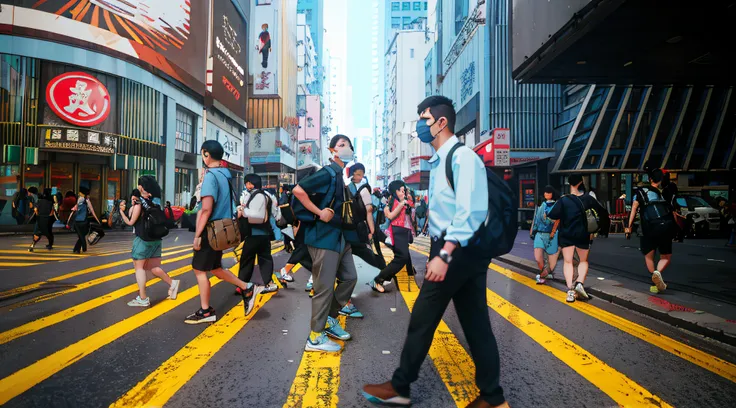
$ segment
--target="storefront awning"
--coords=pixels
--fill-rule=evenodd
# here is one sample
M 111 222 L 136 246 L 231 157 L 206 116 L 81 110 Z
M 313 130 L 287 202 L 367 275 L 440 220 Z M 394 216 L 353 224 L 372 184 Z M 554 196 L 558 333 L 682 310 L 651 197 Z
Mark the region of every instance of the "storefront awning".
M 417 190 L 427 190 L 429 186 L 429 171 L 418 171 L 404 178 L 403 181 L 411 188 Z

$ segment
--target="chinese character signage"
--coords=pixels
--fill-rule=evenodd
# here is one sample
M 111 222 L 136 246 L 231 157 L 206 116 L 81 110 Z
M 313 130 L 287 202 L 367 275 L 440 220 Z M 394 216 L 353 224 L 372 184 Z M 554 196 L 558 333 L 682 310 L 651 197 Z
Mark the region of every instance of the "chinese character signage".
M 91 127 L 101 123 L 109 116 L 111 109 L 110 96 L 105 86 L 93 76 L 82 72 L 70 72 L 58 76 L 51 80 L 46 89 L 46 99 L 49 106 L 58 117 L 69 123 L 79 126 Z
M 117 137 L 113 135 L 82 129 L 50 128 L 42 129 L 43 135 L 43 142 L 42 149 L 65 150 L 71 150 L 110 155 L 115 153 L 117 146 Z
M 510 129 L 505 128 L 493 129 L 493 141 L 494 163 L 495 166 L 506 167 L 510 166 Z
M 245 22 L 230 0 L 215 1 L 214 6 L 213 37 L 214 44 L 212 48 L 213 66 L 212 92 L 213 98 L 221 103 L 235 114 L 244 119 L 246 114 L 247 92 L 247 57 L 246 40 L 247 32 Z
M 122 55 L 136 62 L 145 69 L 162 72 L 203 95 L 206 65 L 208 13 L 209 3 L 203 0 L 42 0 L 0 0 L 0 21 L 5 22 L 3 31 L 22 36 L 32 36 L 105 52 L 116 57 Z
M 255 0 L 255 7 L 252 8 L 251 31 L 254 43 L 251 47 L 252 55 L 250 59 L 251 70 L 254 84 L 253 95 L 278 95 L 278 73 L 280 49 L 279 28 L 280 21 L 279 16 L 280 12 L 278 2 Z

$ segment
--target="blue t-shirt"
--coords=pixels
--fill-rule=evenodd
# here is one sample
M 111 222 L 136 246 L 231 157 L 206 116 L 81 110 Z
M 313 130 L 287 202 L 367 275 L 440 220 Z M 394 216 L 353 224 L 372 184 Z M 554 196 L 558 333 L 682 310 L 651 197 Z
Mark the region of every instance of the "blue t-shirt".
M 220 168 L 212 168 L 206 173 L 202 184 L 201 193 L 202 198 L 209 196 L 213 198 L 214 202 L 212 214 L 209 220 L 211 221 L 229 218 L 233 217 L 236 211 L 234 203 L 231 197 L 229 182 L 232 176 L 228 169 Z

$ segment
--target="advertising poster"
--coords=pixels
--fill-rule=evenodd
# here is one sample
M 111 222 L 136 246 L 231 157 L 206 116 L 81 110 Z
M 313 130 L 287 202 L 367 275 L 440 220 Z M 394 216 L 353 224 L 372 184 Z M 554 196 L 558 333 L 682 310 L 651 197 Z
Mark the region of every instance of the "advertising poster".
M 254 86 L 253 95 L 278 95 L 278 74 L 280 46 L 278 35 L 279 31 L 278 1 L 254 0 L 251 19 L 252 45 L 250 62 Z
M 34 37 L 79 46 L 127 60 L 152 71 L 159 70 L 201 94 L 205 92 L 205 81 L 207 36 L 201 34 L 207 31 L 209 1 L 171 0 L 139 0 L 135 1 L 115 0 L 0 0 L 0 21 L 3 25 L 3 31 L 9 31 L 18 36 Z
M 245 22 L 230 0 L 222 0 L 214 2 L 213 38 L 212 54 L 213 58 L 213 77 L 212 90 L 213 98 L 221 103 L 231 111 L 243 119 L 246 119 L 247 92 L 247 50 L 243 48 L 247 42 L 247 31 Z

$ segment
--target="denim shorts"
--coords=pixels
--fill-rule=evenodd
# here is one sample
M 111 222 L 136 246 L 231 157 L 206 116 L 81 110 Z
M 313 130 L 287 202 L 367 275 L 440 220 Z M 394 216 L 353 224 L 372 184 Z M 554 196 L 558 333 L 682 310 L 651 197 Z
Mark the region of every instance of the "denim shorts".
M 152 241 L 145 241 L 139 237 L 137 235 L 134 239 L 132 249 L 132 260 L 141 260 L 155 258 L 160 258 L 162 255 L 162 240 Z

